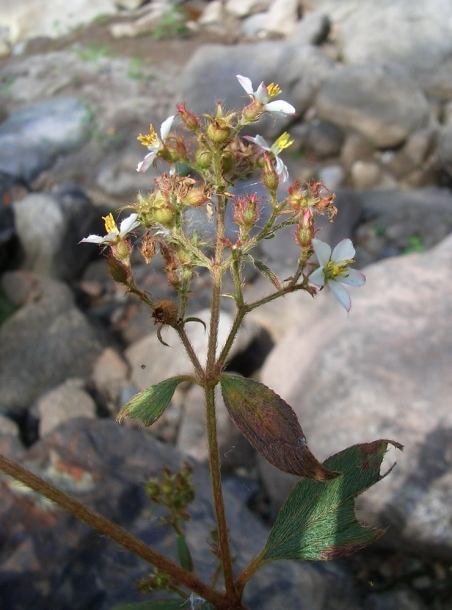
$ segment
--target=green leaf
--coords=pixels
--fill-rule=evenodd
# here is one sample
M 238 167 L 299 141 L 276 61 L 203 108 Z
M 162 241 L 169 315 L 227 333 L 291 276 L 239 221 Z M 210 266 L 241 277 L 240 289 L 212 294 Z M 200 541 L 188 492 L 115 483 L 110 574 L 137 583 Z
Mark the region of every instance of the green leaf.
M 264 385 L 253 380 L 231 375 L 225 375 L 220 379 L 224 401 L 231 418 L 247 439 L 271 464 L 282 471 L 304 477 L 325 481 L 338 476 L 338 472 L 333 472 L 323 467 L 309 450 L 303 431 L 292 408 L 274 392 Z
M 177 540 L 177 552 L 179 561 L 181 566 L 187 570 L 193 573 L 194 566 L 190 551 L 184 536 L 178 535 Z
M 121 604 L 114 607 L 110 610 L 179 610 L 184 607 L 186 602 L 178 598 L 171 599 L 157 599 L 132 603 Z
M 121 409 L 117 417 L 117 422 L 122 422 L 126 417 L 137 418 L 146 426 L 153 424 L 163 413 L 169 404 L 176 388 L 181 382 L 188 379 L 184 375 L 167 379 L 141 392 L 135 396 L 125 405 Z
M 261 272 L 263 276 L 273 284 L 277 290 L 281 290 L 281 285 L 275 273 L 261 261 L 252 257 L 253 263 L 260 272 Z
M 403 446 L 391 440 L 378 440 L 371 443 L 354 445 L 328 458 L 324 463 L 325 468 L 343 472 L 341 476 L 326 483 L 305 479 L 296 484 L 279 513 L 273 526 L 266 544 L 257 561 L 259 565 L 280 559 L 309 560 L 328 560 L 348 555 L 366 546 L 383 534 L 384 530 L 369 527 L 359 522 L 355 517 L 354 506 L 354 498 L 379 481 L 390 472 L 380 475 L 380 467 L 389 443 L 402 451 Z

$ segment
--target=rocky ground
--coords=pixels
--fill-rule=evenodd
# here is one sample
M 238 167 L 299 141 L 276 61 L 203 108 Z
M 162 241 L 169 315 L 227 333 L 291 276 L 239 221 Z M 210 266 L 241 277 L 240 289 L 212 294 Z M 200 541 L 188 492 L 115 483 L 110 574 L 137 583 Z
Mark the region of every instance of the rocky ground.
M 3 117 L 36 101 L 62 96 L 80 99 L 89 104 L 94 114 L 94 136 L 66 156 L 60 155 L 53 166 L 25 180 L 7 184 L 3 190 L 3 203 L 26 201 L 15 206 L 19 233 L 24 230 L 17 219 L 29 216 L 31 208 L 50 210 L 43 200 L 29 200 L 30 195 L 55 194 L 63 200 L 80 201 L 83 193 L 91 203 L 83 202 L 85 218 L 98 214 L 133 200 L 135 191 L 152 182 L 152 175 L 139 183 L 133 169 L 142 152 L 137 149 L 136 134 L 146 129 L 148 123 L 162 121 L 186 91 L 182 83 L 188 61 L 203 45 L 222 43 L 235 47 L 239 37 L 232 31 L 205 28 L 160 40 L 151 35 L 117 38 L 111 37 L 111 25 L 124 21 L 115 17 L 79 28 L 75 33 L 56 39 L 35 39 L 25 45 L 20 55 L 0 60 Z M 66 417 L 55 405 L 69 403 L 69 394 L 85 416 L 114 416 L 120 402 L 135 391 L 152 382 L 150 367 L 140 369 L 144 356 L 156 348 L 149 343 L 140 343 L 147 314 L 130 299 L 125 300 L 109 279 L 103 260 L 89 264 L 90 255 L 80 265 L 88 268 L 81 277 L 74 269 L 64 279 L 70 286 L 77 308 L 61 287 L 40 279 L 5 277 L 3 289 L 9 295 L 18 294 L 17 304 L 39 303 L 39 291 L 44 289 L 49 294 L 32 324 L 50 324 L 44 313 L 53 304 L 60 317 L 73 316 L 79 344 L 90 341 L 92 362 L 82 362 L 77 369 L 48 384 L 63 393 L 40 400 L 40 392 L 11 397 L 10 407 L 18 402 L 27 406 L 28 413 L 15 416 L 21 428 L 20 439 L 30 445 L 47 434 Z M 408 181 L 388 202 L 385 187 L 396 185 L 386 172 L 375 190 L 364 188 L 367 173 L 359 190 L 353 182 L 353 173 L 340 182 L 337 199 L 343 203 L 343 224 L 356 240 L 358 265 L 363 266 L 408 252 L 426 252 L 451 233 L 449 178 L 443 166 L 423 150 L 429 162 L 420 184 Z M 405 552 L 403 547 L 370 549 L 346 560 L 346 570 L 350 569 L 364 610 L 447 610 L 452 598 L 452 566 L 449 545 L 443 554 L 422 553 L 422 543 L 415 551 Z M 289 306 L 281 313 L 270 312 L 252 321 L 261 331 L 250 328 L 233 366 L 244 374 L 257 374 L 271 347 L 281 339 L 284 329 L 294 323 L 302 310 Z M 157 436 L 202 461 L 206 454 L 197 421 L 191 428 L 175 406 L 156 432 Z M 260 483 L 259 470 L 247 444 L 242 445 L 222 414 L 220 418 L 226 454 L 230 445 L 236 447 L 225 470 L 247 476 Z M 260 519 L 268 522 L 274 513 L 271 495 L 260 486 L 249 504 Z M 305 146 L 302 161 L 304 176 L 334 165 L 330 158 L 320 160 Z M 283 255 L 270 243 L 267 253 L 283 271 L 295 253 L 284 244 Z M 103 331 L 93 338 L 77 315 L 78 308 Z M 37 367 L 41 355 L 34 361 L 22 351 L 10 366 Z M 154 271 L 151 279 L 142 278 L 165 295 L 167 287 Z M 207 306 L 201 277 L 196 307 Z M 287 160 L 291 171 L 299 169 L 300 155 Z M 187 404 L 195 411 L 200 400 L 193 392 Z M 158 377 L 171 363 L 164 362 L 151 373 Z M 66 377 L 80 377 L 83 381 L 64 387 Z M 295 126 L 300 143 L 306 143 L 306 132 Z M 9 441 L 12 453 L 20 454 L 24 447 Z M 19 319 L 13 333 L 16 341 L 22 325 Z M 39 274 L 37 267 L 27 263 L 22 267 Z M 78 230 L 88 232 L 77 216 Z M 431 203 L 428 216 L 425 211 L 426 197 Z M 415 261 L 405 275 L 415 274 Z M 60 190 L 61 186 L 76 183 L 79 191 L 67 186 Z M 38 256 L 30 249 L 24 259 Z M 197 8 L 188 3 L 195 17 Z M 391 315 L 391 302 L 384 311 Z M 80 256 L 71 251 L 71 261 Z M 329 145 L 337 133 L 326 139 Z M 82 361 L 83 351 L 75 357 Z M 357 198 L 357 207 L 349 204 Z

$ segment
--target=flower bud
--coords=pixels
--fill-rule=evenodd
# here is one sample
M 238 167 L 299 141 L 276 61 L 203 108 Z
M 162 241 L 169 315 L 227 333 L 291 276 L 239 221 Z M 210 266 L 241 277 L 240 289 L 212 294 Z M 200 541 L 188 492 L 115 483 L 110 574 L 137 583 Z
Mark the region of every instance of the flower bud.
M 234 166 L 234 160 L 235 162 L 234 156 L 231 151 L 226 150 L 228 151 L 223 152 L 222 156 L 221 157 L 221 161 L 223 173 L 226 174 L 233 170 Z
M 242 115 L 246 122 L 254 122 L 258 120 L 264 113 L 263 105 L 258 102 L 254 101 L 247 106 L 242 110 Z
M 208 198 L 205 192 L 205 189 L 201 187 L 196 187 L 198 188 L 193 188 L 189 190 L 185 198 L 185 203 L 190 206 L 195 208 L 200 206 L 207 202 Z
M 231 133 L 231 128 L 225 121 L 220 119 L 221 120 L 215 120 L 207 126 L 207 136 L 213 143 L 218 144 L 222 144 L 226 142 L 230 139 Z
M 212 156 L 210 152 L 206 150 L 200 149 L 198 149 L 195 157 L 196 163 L 200 169 L 206 169 L 210 167 L 212 162 Z
M 173 224 L 176 214 L 176 210 L 169 206 L 163 206 L 165 207 L 155 208 L 152 212 L 152 217 L 154 222 L 163 226 L 169 229 Z
M 271 194 L 275 194 L 277 189 L 279 185 L 279 178 L 273 166 L 269 156 L 266 153 L 264 156 L 265 163 L 264 170 L 262 174 L 262 180 L 264 185 Z
M 198 117 L 193 113 L 187 110 L 184 103 L 176 106 L 179 112 L 179 115 L 185 127 L 190 131 L 198 131 L 200 127 L 200 122 Z

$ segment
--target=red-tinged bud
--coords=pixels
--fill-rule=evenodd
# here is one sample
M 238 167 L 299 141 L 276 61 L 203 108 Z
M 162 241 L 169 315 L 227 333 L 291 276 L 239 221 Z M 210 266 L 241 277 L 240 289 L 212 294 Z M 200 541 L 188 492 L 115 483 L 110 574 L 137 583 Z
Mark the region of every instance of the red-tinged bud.
M 116 282 L 120 284 L 127 285 L 130 279 L 130 267 L 124 264 L 120 261 L 116 259 L 112 254 L 108 258 L 108 263 L 109 269 L 112 279 Z
M 255 193 L 250 195 L 237 198 L 234 202 L 234 208 L 233 217 L 236 224 L 247 229 L 253 227 L 259 219 L 260 210 L 259 209 L 259 202 Z
M 270 158 L 267 154 L 263 155 L 265 162 L 264 170 L 262 174 L 262 181 L 264 185 L 270 193 L 274 195 L 279 185 L 279 178 L 274 168 Z
M 187 110 L 185 106 L 185 102 L 179 105 L 176 105 L 180 117 L 185 127 L 190 131 L 198 131 L 200 127 L 200 122 L 198 117 L 193 113 Z
M 295 234 L 295 240 L 298 244 L 304 253 L 312 252 L 312 246 L 311 241 L 315 236 L 314 219 L 313 215 L 310 210 L 306 210 L 304 213 L 300 223 L 297 227 Z

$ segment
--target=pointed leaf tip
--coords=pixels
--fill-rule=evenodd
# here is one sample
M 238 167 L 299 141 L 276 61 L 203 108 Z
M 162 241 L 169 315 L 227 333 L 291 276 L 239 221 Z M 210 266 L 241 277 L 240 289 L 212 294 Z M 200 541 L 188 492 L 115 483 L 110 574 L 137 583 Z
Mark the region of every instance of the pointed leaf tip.
M 383 534 L 386 530 L 366 526 L 357 520 L 355 514 L 355 498 L 367 489 L 385 477 L 388 473 L 381 475 L 380 468 L 389 443 L 398 449 L 402 449 L 401 445 L 393 441 L 383 439 L 350 447 L 328 458 L 324 463 L 327 468 L 342 471 L 340 477 L 322 484 L 317 481 L 306 479 L 299 481 L 292 490 L 277 517 L 265 546 L 259 556 L 259 567 L 269 562 L 282 559 L 309 560 L 328 560 L 346 556 L 363 548 Z
M 264 385 L 256 381 L 231 375 L 224 375 L 221 380 L 222 391 L 225 404 L 232 419 L 250 443 L 254 447 L 275 467 L 288 473 L 321 481 L 327 481 L 337 477 L 340 473 L 329 470 L 319 463 L 309 449 L 302 429 L 295 413 L 289 405 L 273 391 Z
M 117 416 L 118 423 L 120 423 L 127 417 L 139 419 L 145 426 L 150 426 L 161 416 L 169 404 L 176 388 L 181 382 L 187 380 L 187 376 L 179 376 L 167 379 L 137 394 L 126 404 L 122 407 Z

